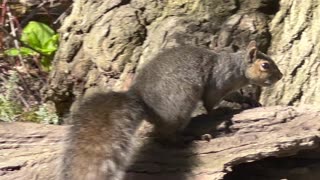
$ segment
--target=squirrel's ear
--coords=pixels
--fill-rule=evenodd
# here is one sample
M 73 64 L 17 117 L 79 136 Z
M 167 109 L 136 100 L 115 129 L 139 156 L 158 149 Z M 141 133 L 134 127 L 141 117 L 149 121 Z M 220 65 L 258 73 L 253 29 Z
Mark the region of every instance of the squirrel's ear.
M 255 40 L 251 40 L 253 41 L 250 41 L 247 47 L 247 50 L 250 50 L 252 48 L 257 48 L 257 44 Z
M 257 52 L 257 48 L 256 41 L 251 41 L 247 47 L 247 61 L 250 63 L 254 62 L 256 60 Z

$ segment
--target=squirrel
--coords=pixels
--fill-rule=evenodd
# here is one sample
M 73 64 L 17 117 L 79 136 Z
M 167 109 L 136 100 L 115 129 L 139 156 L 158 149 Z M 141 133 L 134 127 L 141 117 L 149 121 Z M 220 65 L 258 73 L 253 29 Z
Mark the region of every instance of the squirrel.
M 245 50 L 234 53 L 222 52 L 218 53 L 202 48 L 190 46 L 182 46 L 164 50 L 157 55 L 138 72 L 130 88 L 125 92 L 98 92 L 81 99 L 77 106 L 70 111 L 73 122 L 67 137 L 67 141 L 63 156 L 59 180 L 120 180 L 124 178 L 124 173 L 131 160 L 134 150 L 135 133 L 141 123 L 145 119 L 154 125 L 154 129 L 160 137 L 166 139 L 177 137 L 189 123 L 192 113 L 198 102 L 202 100 L 205 108 L 209 112 L 220 102 L 223 97 L 236 90 L 251 83 L 261 86 L 270 86 L 282 78 L 282 74 L 273 60 L 265 54 L 259 51 L 255 41 L 251 41 Z

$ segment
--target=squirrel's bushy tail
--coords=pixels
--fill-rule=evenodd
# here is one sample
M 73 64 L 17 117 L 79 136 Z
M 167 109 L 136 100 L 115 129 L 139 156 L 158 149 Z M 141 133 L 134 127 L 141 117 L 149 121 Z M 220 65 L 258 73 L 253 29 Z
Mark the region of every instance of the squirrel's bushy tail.
M 143 105 L 138 96 L 130 92 L 123 93 L 113 92 L 107 93 L 96 93 L 85 98 L 79 102 L 72 112 L 71 116 L 73 123 L 69 133 L 61 167 L 60 176 L 59 180 L 119 180 L 123 178 L 125 169 L 131 158 L 133 152 L 134 140 L 134 133 L 142 121 L 145 113 Z

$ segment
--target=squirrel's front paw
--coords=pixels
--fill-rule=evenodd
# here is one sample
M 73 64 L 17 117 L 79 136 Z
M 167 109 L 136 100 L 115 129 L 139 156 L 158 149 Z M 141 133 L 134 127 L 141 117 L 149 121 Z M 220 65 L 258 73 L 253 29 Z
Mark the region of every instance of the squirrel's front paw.
M 201 135 L 201 140 L 206 140 L 204 141 L 210 142 L 211 138 L 212 140 L 213 138 L 211 134 L 205 134 Z
M 249 108 L 261 107 L 262 105 L 260 102 L 252 98 L 248 97 L 244 97 L 243 100 L 243 104 L 247 105 L 243 107 L 246 109 Z

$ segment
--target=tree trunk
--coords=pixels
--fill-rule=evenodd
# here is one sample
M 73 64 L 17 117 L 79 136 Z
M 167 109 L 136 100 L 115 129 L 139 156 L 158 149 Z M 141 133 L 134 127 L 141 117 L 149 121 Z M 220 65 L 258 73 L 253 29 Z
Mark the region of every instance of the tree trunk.
M 201 46 L 217 51 L 224 49 L 235 51 L 242 49 L 253 39 L 257 40 L 259 48 L 265 52 L 269 52 L 284 73 L 284 78 L 272 88 L 263 89 L 260 97 L 260 90 L 253 87 L 253 96 L 261 101 L 265 105 L 282 104 L 286 105 L 313 104 L 318 109 L 287 107 L 276 107 L 260 108 L 246 111 L 232 117 L 224 117 L 225 124 L 219 125 L 215 124 L 205 126 L 210 128 L 219 127 L 214 132 L 215 138 L 209 142 L 197 141 L 186 149 L 165 149 L 153 143 L 147 138 L 141 138 L 142 144 L 136 156 L 136 161 L 129 167 L 127 179 L 240 179 L 316 179 L 320 179 L 319 151 L 319 113 L 320 97 L 316 94 L 320 92 L 319 71 L 319 18 L 320 10 L 319 1 L 313 0 L 300 1 L 296 0 L 256 0 L 197 0 L 193 1 L 181 0 L 177 1 L 161 0 L 126 0 L 88 1 L 76 0 L 73 5 L 73 10 L 60 29 L 61 37 L 60 47 L 55 57 L 53 70 L 45 93 L 48 99 L 55 103 L 58 113 L 62 116 L 67 113 L 75 97 L 88 91 L 93 87 L 98 86 L 119 91 L 127 89 L 135 73 L 158 52 L 164 48 L 186 44 Z M 18 127 L 26 131 L 13 130 L 3 133 L 0 152 L 4 154 L 0 169 L 4 178 L 18 179 L 26 175 L 30 179 L 35 176 L 41 179 L 53 179 L 51 170 L 56 166 L 56 160 L 60 153 L 60 144 L 68 127 L 61 127 L 34 125 L 30 126 L 13 124 L 0 126 L 1 128 Z M 209 129 L 201 127 L 197 130 L 201 134 Z M 189 126 L 196 126 L 203 121 L 195 121 Z
M 316 0 L 308 0 L 304 1 L 294 0 L 282 0 L 280 4 L 280 9 L 270 23 L 270 31 L 272 35 L 272 41 L 270 49 L 270 52 L 284 73 L 284 78 L 272 88 L 265 89 L 261 97 L 262 103 L 268 105 L 283 104 L 288 105 L 311 104 L 320 106 L 320 98 L 319 94 L 320 90 L 320 83 L 319 79 L 320 75 L 320 42 L 320 26 L 319 22 L 320 12 L 320 1 Z
M 60 115 L 66 114 L 75 97 L 83 93 L 92 87 L 98 86 L 115 90 L 125 90 L 129 85 L 136 71 L 162 49 L 183 44 L 192 44 L 219 51 L 224 48 L 230 51 L 237 51 L 246 47 L 250 40 L 256 39 L 261 50 L 266 52 L 271 42 L 271 36 L 268 25 L 274 14 L 278 11 L 279 5 L 278 0 L 264 1 L 238 0 L 221 0 L 189 1 L 183 0 L 175 1 L 141 0 L 83 1 L 74 1 L 73 9 L 70 15 L 64 22 L 60 30 L 61 34 L 60 47 L 55 57 L 54 66 L 46 92 L 47 99 L 54 102 Z M 254 89 L 254 93 L 259 92 Z
M 140 145 L 137 150 L 133 164 L 127 170 L 126 180 L 148 180 L 152 179 L 181 180 L 217 180 L 221 179 L 230 180 L 248 179 L 263 180 L 278 179 L 301 180 L 320 180 L 320 110 L 313 107 L 276 107 L 257 108 L 244 111 L 239 114 L 222 116 L 213 120 L 204 118 L 194 119 L 190 126 L 194 130 L 199 124 L 204 126 L 215 136 L 210 142 L 196 140 L 187 147 L 183 148 L 174 147 L 170 148 L 159 145 L 146 135 L 151 131 L 150 126 L 141 129 L 138 140 Z M 69 127 L 65 126 L 42 125 L 27 123 L 0 123 L 0 180 L 54 180 L 56 173 L 56 168 L 60 167 L 58 164 L 66 132 Z M 216 128 L 220 121 L 220 128 Z M 200 131 L 205 130 L 200 127 Z

